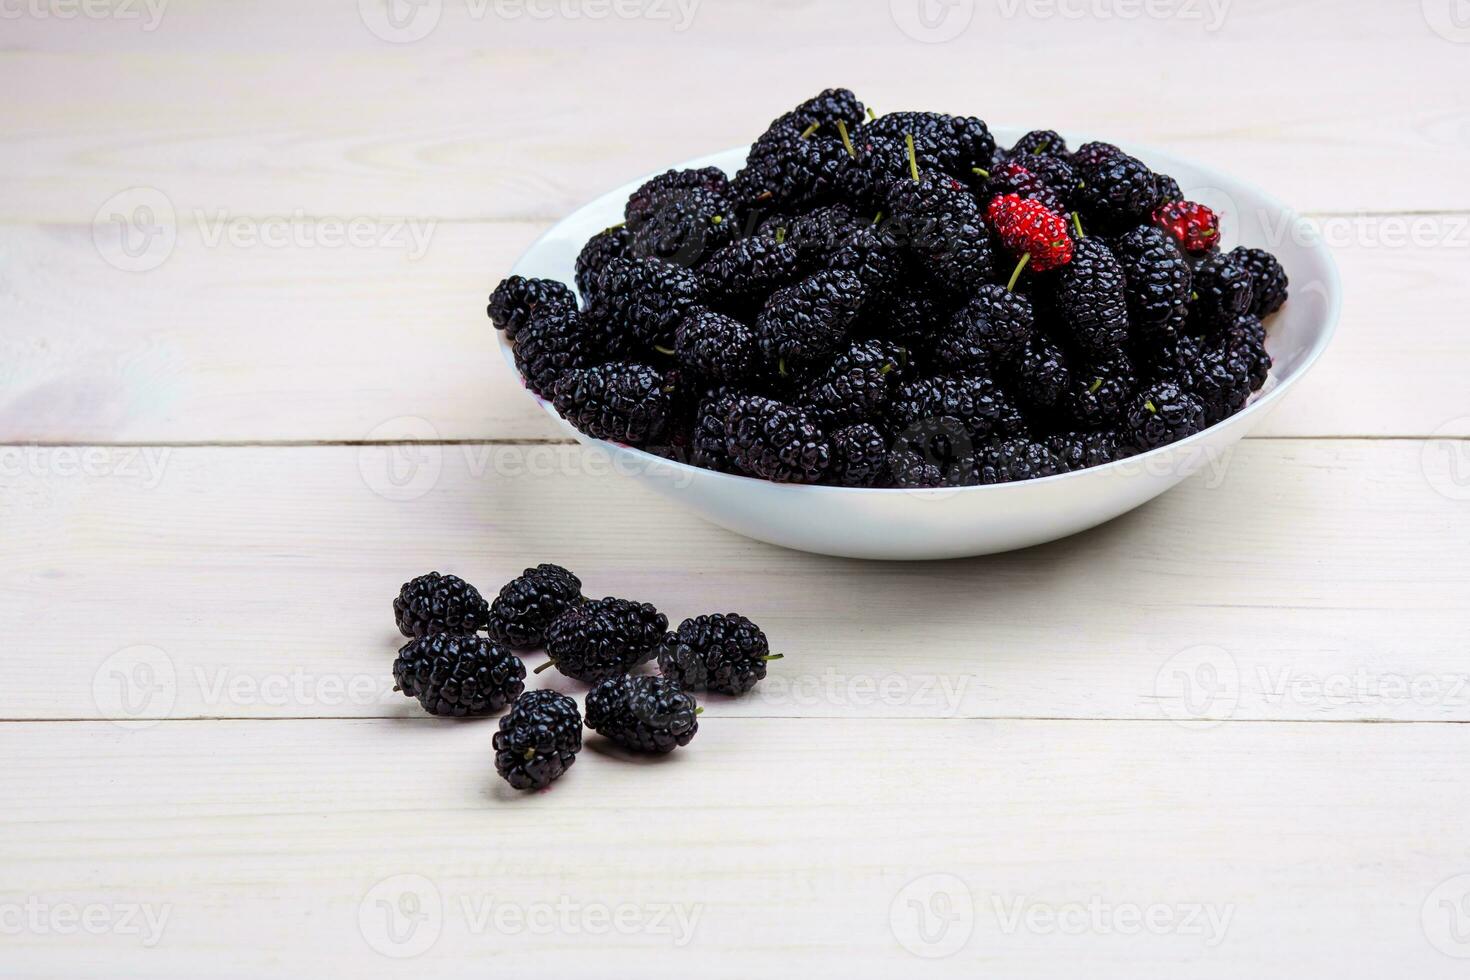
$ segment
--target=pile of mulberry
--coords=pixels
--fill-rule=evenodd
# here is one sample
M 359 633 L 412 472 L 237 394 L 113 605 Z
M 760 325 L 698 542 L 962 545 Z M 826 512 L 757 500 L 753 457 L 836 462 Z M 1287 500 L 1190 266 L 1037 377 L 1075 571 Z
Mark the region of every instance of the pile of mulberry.
M 977 116 L 927 111 L 872 112 L 848 89 L 832 88 L 779 115 L 752 144 L 743 167 L 732 175 L 714 167 L 668 170 L 643 182 L 625 204 L 623 222 L 591 237 L 562 282 L 512 276 L 493 290 L 487 312 L 510 346 L 525 383 L 583 433 L 696 466 L 763 480 L 879 489 L 972 486 L 1037 478 L 1103 465 L 1186 437 L 1241 410 L 1264 385 L 1271 367 L 1269 318 L 1288 302 L 1288 273 L 1269 251 L 1221 242 L 1222 214 L 1185 196 L 1178 181 L 1110 142 L 1071 144 L 1057 131 L 1039 127 L 1005 148 Z

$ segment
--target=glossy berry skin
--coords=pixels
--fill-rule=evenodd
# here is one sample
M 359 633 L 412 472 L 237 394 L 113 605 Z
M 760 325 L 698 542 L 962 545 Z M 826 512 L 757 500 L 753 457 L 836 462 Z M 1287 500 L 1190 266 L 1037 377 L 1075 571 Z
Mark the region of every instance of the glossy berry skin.
M 1206 425 L 1204 405 L 1174 381 L 1162 381 L 1154 384 L 1138 394 L 1129 409 L 1126 421 L 1128 436 L 1137 449 L 1145 451 L 1175 442 L 1201 431 Z
M 1191 254 L 1203 254 L 1219 247 L 1220 233 L 1219 219 L 1215 212 L 1204 205 L 1187 201 L 1174 201 L 1161 204 L 1152 215 L 1152 223 L 1173 237 L 1185 252 Z
M 1072 261 L 1057 274 L 1056 310 L 1067 331 L 1067 338 L 1080 350 L 1091 356 L 1105 356 L 1122 349 L 1128 340 L 1128 313 L 1124 270 L 1108 246 L 1098 238 L 1085 238 L 1076 244 Z
M 1024 199 L 1014 194 L 1005 194 L 992 199 L 985 214 L 1005 248 L 1017 256 L 1028 256 L 1032 271 L 1042 272 L 1066 265 L 1073 258 L 1073 244 L 1066 220 L 1037 201 Z
M 879 227 L 885 236 L 899 244 L 915 257 L 921 269 L 944 289 L 958 296 L 968 295 L 971 291 L 994 276 L 996 260 L 991 235 L 981 218 L 979 207 L 968 187 L 956 178 L 942 174 L 922 173 L 918 182 L 907 177 L 892 182 L 887 193 L 887 217 Z
M 975 448 L 976 442 L 970 430 L 956 417 L 944 415 L 916 420 L 895 435 L 889 458 L 889 477 L 895 487 L 903 489 L 927 489 L 977 485 Z
M 789 284 L 801 276 L 806 264 L 800 248 L 788 233 L 780 236 L 759 234 L 741 238 L 710 255 L 699 268 L 705 294 L 725 309 L 742 306 L 750 302 L 763 299 L 776 289 Z
M 987 374 L 963 374 L 920 379 L 902 384 L 891 397 L 887 414 L 890 429 L 898 435 L 929 421 L 946 417 L 957 420 L 974 441 L 982 441 L 993 435 L 1004 435 L 1024 428 L 1024 421 L 1018 408 Z
M 1007 291 L 1002 286 L 990 284 L 977 289 L 965 305 L 954 312 L 947 323 L 935 331 L 932 341 L 932 353 L 936 366 L 945 371 L 963 373 L 993 366 L 1019 355 L 1032 335 L 1034 320 L 1032 304 L 1024 295 Z
M 496 328 L 504 332 L 507 340 L 515 341 L 519 331 L 537 311 L 571 311 L 577 308 L 576 296 L 563 283 L 542 279 L 528 279 L 518 276 L 513 276 L 501 282 L 490 296 L 487 312 Z
M 1237 318 L 1250 312 L 1253 300 L 1253 282 L 1250 270 L 1229 255 L 1213 254 L 1208 256 L 1195 267 L 1193 278 L 1194 301 L 1191 307 L 1191 318 L 1196 325 L 1206 331 L 1221 331 L 1232 325 Z
M 691 193 L 728 199 L 730 192 L 729 180 L 721 169 L 713 167 L 703 169 L 669 170 L 648 180 L 631 194 L 625 207 L 624 218 L 631 225 L 646 222 L 664 206 L 686 199 Z
M 442 632 L 471 633 L 485 628 L 489 620 L 489 606 L 477 589 L 457 576 L 442 575 L 436 571 L 415 578 L 404 584 L 393 604 L 396 624 L 403 636 L 420 637 Z
M 1241 246 L 1230 251 L 1226 257 L 1249 272 L 1252 283 L 1252 300 L 1249 313 L 1259 318 L 1263 318 L 1279 310 L 1288 298 L 1289 279 L 1279 260 L 1265 250 Z
M 746 693 L 766 676 L 770 649 L 767 637 L 759 627 L 746 617 L 733 613 L 696 616 L 685 620 L 662 640 L 657 657 L 661 675 L 685 690 L 714 692 L 734 696 Z
M 1157 228 L 1138 227 L 1114 241 L 1114 251 L 1123 269 L 1126 281 L 1127 304 L 1134 326 L 1163 324 L 1183 312 L 1189 301 L 1193 276 L 1191 268 L 1173 239 Z
M 472 717 L 498 712 L 524 691 L 525 667 L 518 657 L 486 637 L 473 634 L 437 633 L 412 640 L 400 650 L 393 666 L 396 688 L 408 696 L 417 698 L 429 714 L 449 717 Z
M 988 485 L 1041 478 L 1065 472 L 1066 466 L 1045 444 L 1024 438 L 1014 438 L 987 443 L 977 455 L 976 470 L 978 483 Z
M 1106 464 L 1126 456 L 1127 452 L 1121 444 L 1115 431 L 1071 432 L 1056 434 L 1045 440 L 1048 447 L 1069 472 Z
M 1073 386 L 1072 375 L 1064 351 L 1045 334 L 1038 332 L 1032 336 L 1019 356 L 1013 360 L 1010 370 L 1011 377 L 1010 386 L 1028 406 L 1044 410 L 1052 410 L 1062 405 Z
M 554 620 L 568 609 L 582 601 L 581 583 L 577 576 L 561 566 L 545 563 L 529 568 L 502 588 L 490 608 L 489 632 L 501 643 L 514 650 L 536 649 L 544 643 L 546 630 Z
M 1063 214 L 1067 208 L 1063 199 L 1043 178 L 1019 162 L 1013 161 L 998 165 L 991 173 L 984 190 L 987 199 L 1010 194 L 1036 201 L 1054 213 Z
M 552 390 L 552 401 L 558 413 L 581 431 L 596 438 L 636 446 L 654 444 L 668 429 L 672 409 L 671 380 L 649 365 L 619 361 L 588 368 L 568 370 L 559 377 Z
M 1080 184 L 1077 197 L 1088 227 L 1106 232 L 1124 229 L 1145 223 L 1160 203 L 1160 191 L 1156 175 L 1139 160 L 1113 147 L 1113 152 L 1094 157 L 1083 156 L 1081 151 L 1074 159 Z
M 781 370 L 798 369 L 836 353 L 845 344 L 848 334 L 860 311 L 866 294 L 861 281 L 851 273 L 843 271 L 824 271 L 773 294 L 756 323 L 758 343 L 768 366 Z
M 1033 130 L 1021 137 L 1007 152 L 1006 159 L 1012 161 L 1023 161 L 1038 157 L 1051 157 L 1065 159 L 1070 156 L 1066 140 L 1054 130 Z
M 627 672 L 650 658 L 668 625 L 667 617 L 650 604 L 609 597 L 603 599 L 589 600 L 571 608 L 553 621 L 547 631 L 546 650 L 552 662 L 561 673 L 576 680 L 592 683 Z
M 678 191 L 642 216 L 628 220 L 628 252 L 636 259 L 654 259 L 684 267 L 696 266 L 708 255 L 731 243 L 738 225 L 732 200 L 724 194 L 700 188 Z
M 662 677 L 623 675 L 606 679 L 592 688 L 586 699 L 586 726 L 625 748 L 638 752 L 664 754 L 689 743 L 698 731 L 697 706 L 696 699 L 673 681 Z
M 571 698 L 553 691 L 543 689 L 526 692 L 518 698 L 508 713 L 501 719 L 493 740 L 496 770 L 513 788 L 520 790 L 544 789 L 561 776 L 573 765 L 582 745 L 582 720 L 575 701 Z
M 975 168 L 990 169 L 995 154 L 996 144 L 985 123 L 974 117 L 962 117 L 930 112 L 892 112 L 864 125 L 864 135 L 890 139 L 906 147 L 906 137 L 913 136 L 919 168 L 927 170 L 936 170 L 964 180 L 970 179 Z
M 846 424 L 870 420 L 880 416 L 892 387 L 899 375 L 899 365 L 894 351 L 887 345 L 874 341 L 865 341 L 854 344 L 835 359 L 830 367 L 803 390 L 796 399 L 797 403 L 810 414 L 824 431 L 831 431 Z
M 725 451 L 732 467 L 746 474 L 775 482 L 790 483 L 818 483 L 830 465 L 831 447 L 813 416 L 804 410 L 761 396 L 742 396 L 731 402 L 725 416 Z
M 732 192 L 738 204 L 747 210 L 754 207 L 791 209 L 811 207 L 836 197 L 841 177 L 851 165 L 851 160 L 834 127 L 807 134 L 805 126 L 794 122 L 773 128 L 753 145 L 745 167 L 737 174 L 732 186 Z
M 629 258 L 629 232 L 624 225 L 605 230 L 590 238 L 579 254 L 575 264 L 575 280 L 577 288 L 585 303 L 590 304 L 597 283 L 608 263 L 615 258 Z
M 598 283 L 590 310 L 592 317 L 616 325 L 643 346 L 669 346 L 678 323 L 699 303 L 702 293 L 699 276 L 690 269 L 656 260 L 614 259 L 608 262 Z
M 841 486 L 854 487 L 872 487 L 880 484 L 885 473 L 889 450 L 889 440 L 882 430 L 872 423 L 858 423 L 834 431 L 831 437 L 832 453 L 831 482 Z
M 1110 358 L 1074 366 L 1072 370 L 1073 382 L 1067 401 L 1067 415 L 1077 428 L 1087 430 L 1099 430 L 1117 427 L 1123 422 L 1129 405 L 1137 389 L 1139 379 L 1135 367 L 1127 355 L 1120 353 Z
M 514 351 L 515 363 L 527 387 L 538 394 L 549 397 L 557 380 L 567 371 L 592 365 L 606 359 L 610 352 L 597 325 L 587 314 L 574 310 L 545 310 L 537 314 L 518 331 Z
M 754 375 L 759 353 L 753 328 L 738 319 L 703 308 L 698 308 L 685 317 L 676 330 L 674 348 L 680 367 L 693 376 L 712 383 L 732 383 L 746 381 Z

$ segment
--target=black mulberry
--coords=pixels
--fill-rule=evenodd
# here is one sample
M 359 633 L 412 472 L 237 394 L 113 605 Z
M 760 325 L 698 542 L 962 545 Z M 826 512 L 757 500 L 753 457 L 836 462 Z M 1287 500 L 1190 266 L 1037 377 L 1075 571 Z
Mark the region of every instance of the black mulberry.
M 595 367 L 568 370 L 559 377 L 553 388 L 552 401 L 558 413 L 581 431 L 595 438 L 636 446 L 655 444 L 668 428 L 672 409 L 674 385 L 666 375 L 649 366 L 633 362 L 612 362 Z
M 454 717 L 479 716 L 499 711 L 520 696 L 524 688 L 526 669 L 519 658 L 488 638 L 472 634 L 439 633 L 412 640 L 400 650 L 393 666 L 396 688 L 408 696 L 417 698 L 426 711 L 434 715 Z
M 660 674 L 685 690 L 714 692 L 732 696 L 744 694 L 766 677 L 768 661 L 779 658 L 771 655 L 767 637 L 759 627 L 746 617 L 730 613 L 698 616 L 684 620 L 677 629 L 664 637 L 657 655 Z
M 1265 250 L 1240 246 L 1228 253 L 1228 258 L 1248 270 L 1252 283 L 1252 300 L 1249 311 L 1254 316 L 1263 318 L 1279 310 L 1288 297 L 1289 279 L 1284 269 L 1275 256 Z
M 560 282 L 543 279 L 528 279 L 513 275 L 499 284 L 490 296 L 487 312 L 497 329 L 502 330 L 509 341 L 515 341 L 519 330 L 539 311 L 571 311 L 577 308 L 576 297 L 567 286 Z
M 1114 251 L 1123 269 L 1126 280 L 1128 308 L 1135 326 L 1163 324 L 1185 309 L 1190 297 L 1192 278 L 1191 268 L 1172 238 L 1157 228 L 1143 226 L 1134 229 L 1116 241 Z
M 612 259 L 606 266 L 595 290 L 591 311 L 594 316 L 621 326 L 645 346 L 669 346 L 678 323 L 698 304 L 701 296 L 700 278 L 693 270 L 654 260 Z
M 593 687 L 586 699 L 586 726 L 631 751 L 666 754 L 690 742 L 698 731 L 698 706 L 694 698 L 673 681 L 662 677 L 622 675 L 608 678 Z
M 725 417 L 726 454 L 734 467 L 747 474 L 776 482 L 813 483 L 819 482 L 830 464 L 831 447 L 815 420 L 806 411 L 760 396 L 744 396 L 733 400 Z
M 512 649 L 524 650 L 538 648 L 544 643 L 545 633 L 551 622 L 569 608 L 582 601 L 581 583 L 577 576 L 561 566 L 544 563 L 533 568 L 529 568 L 502 588 L 490 608 L 489 630 L 492 636 Z
M 1089 356 L 1103 357 L 1123 349 L 1128 339 L 1128 316 L 1125 275 L 1122 267 L 1108 247 L 1098 238 L 1083 238 L 1075 244 L 1072 261 L 1057 273 L 1056 310 L 1072 344 Z
M 759 345 L 769 365 L 786 370 L 796 369 L 830 356 L 842 347 L 864 301 L 865 291 L 861 281 L 853 274 L 841 271 L 825 271 L 774 293 L 756 322 Z
M 442 632 L 471 633 L 486 628 L 489 621 L 489 605 L 474 586 L 454 575 L 441 575 L 436 571 L 415 578 L 403 585 L 393 604 L 396 624 L 405 637 L 420 637 Z
M 609 597 L 586 601 L 569 609 L 551 623 L 547 631 L 546 648 L 550 661 L 563 675 L 591 684 L 627 672 L 650 658 L 668 626 L 667 618 L 652 605 Z
M 541 689 L 527 692 L 519 697 L 510 710 L 500 721 L 493 742 L 497 772 L 514 788 L 520 790 L 544 789 L 573 765 L 582 745 L 582 720 L 575 701 L 571 698 L 553 691 Z

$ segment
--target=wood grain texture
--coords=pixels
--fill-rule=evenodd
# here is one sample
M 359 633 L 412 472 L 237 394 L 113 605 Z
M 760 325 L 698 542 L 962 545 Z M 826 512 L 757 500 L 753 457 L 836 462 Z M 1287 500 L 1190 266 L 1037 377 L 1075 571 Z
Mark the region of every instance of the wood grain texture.
M 772 117 L 809 93 L 837 83 L 852 86 L 883 110 L 943 106 L 1006 123 L 1085 131 L 1170 147 L 1270 188 L 1301 211 L 1469 209 L 1470 130 L 1462 93 L 1464 49 L 1434 31 L 1419 4 L 1162 0 L 1159 16 L 1108 16 L 1115 5 L 1089 0 L 961 3 L 947 7 L 972 20 L 948 43 L 924 43 L 897 26 L 916 23 L 917 0 L 855 5 L 839 0 L 794 4 L 697 2 L 686 30 L 659 18 L 506 17 L 506 0 L 445 4 L 436 30 L 416 44 L 387 44 L 367 30 L 355 0 L 337 0 L 307 12 L 288 0 L 229 6 L 217 0 L 171 8 L 152 32 L 133 22 L 24 19 L 0 65 L 0 85 L 17 96 L 0 107 L 0 131 L 17 151 L 0 155 L 0 218 L 13 221 L 87 221 L 110 194 L 138 184 L 161 188 L 179 208 L 226 209 L 235 214 L 404 215 L 547 220 L 566 213 L 593 192 L 669 163 L 749 141 Z M 526 0 L 539 10 L 579 12 L 584 4 Z M 1037 72 L 1086 84 L 1037 84 Z M 1387 179 L 1412 162 L 1409 179 Z M 757 67 L 780 57 L 780 72 Z
M 0 226 L 0 429 L 0 442 L 354 441 L 412 436 L 436 440 L 557 438 L 559 433 L 501 359 L 484 308 L 486 294 L 545 226 L 533 223 L 436 222 L 394 234 L 391 220 L 374 225 L 357 246 L 321 247 L 319 225 L 298 221 L 279 247 L 254 236 L 235 240 L 208 219 L 186 227 L 165 263 L 139 274 L 108 266 L 95 247 L 90 229 L 78 226 Z M 1442 215 L 1314 219 L 1336 249 L 1347 290 L 1341 330 L 1322 364 L 1256 434 L 1292 437 L 1470 435 L 1470 408 L 1464 383 L 1470 336 L 1446 310 L 1463 308 L 1470 296 L 1462 271 L 1470 254 L 1470 218 Z
M 969 721 L 757 720 L 710 718 L 688 748 L 659 763 L 635 764 L 592 736 L 570 772 L 545 793 L 514 797 L 490 769 L 490 724 L 419 720 L 172 723 L 133 733 L 105 724 L 3 724 L 0 910 L 108 908 L 100 934 L 26 930 L 4 936 L 7 973 L 29 977 L 164 977 L 298 975 L 676 976 L 947 976 L 1261 978 L 1412 976 L 1432 980 L 1462 976 L 1462 965 L 1431 943 L 1425 923 L 1443 940 L 1443 882 L 1468 870 L 1462 818 L 1469 801 L 1467 725 L 1234 725 L 1186 735 L 1167 723 Z M 121 910 L 138 907 L 160 928 L 123 933 Z
M 0 541 L 0 621 L 8 622 L 12 666 L 26 681 L 0 691 L 5 718 L 414 716 L 418 706 L 392 692 L 389 665 L 399 643 L 389 605 L 401 582 L 432 568 L 459 574 L 489 591 L 536 561 L 559 561 L 581 574 L 588 593 L 654 601 L 673 619 L 735 609 L 757 620 L 786 657 L 752 698 L 712 703 L 711 712 L 745 716 L 1004 717 L 1470 721 L 1470 675 L 1465 671 L 1467 504 L 1470 464 L 1466 442 L 1250 441 L 1213 472 L 1098 530 L 1045 547 L 988 559 L 904 565 L 838 560 L 784 551 L 719 530 L 638 489 L 577 446 L 454 446 L 103 450 L 10 451 L 0 507 L 16 525 Z
M 1135 18 L 1092 0 L 933 4 L 920 25 L 917 0 L 636 2 L 629 18 L 589 0 L 487 0 L 424 0 L 437 23 L 415 44 L 385 41 L 378 0 L 141 0 L 123 5 L 9 4 L 0 27 L 0 604 L 9 668 L 0 704 L 0 973 L 15 977 L 382 976 L 1252 978 L 1459 978 L 1470 949 L 1466 757 L 1470 419 L 1465 393 L 1470 139 L 1461 35 L 1450 0 L 1161 0 Z M 1090 534 L 1018 554 L 940 564 L 882 565 L 787 553 L 710 527 L 615 477 L 557 434 L 500 359 L 482 309 L 487 290 L 551 220 L 648 170 L 746 141 L 794 100 L 832 84 L 851 85 L 883 111 L 922 106 L 1166 147 L 1264 186 L 1323 225 L 1346 282 L 1342 331 L 1318 370 L 1225 466 Z M 786 657 L 747 699 L 708 699 L 698 739 L 670 760 L 639 764 L 592 736 L 572 772 L 548 793 L 516 796 L 491 771 L 491 722 L 440 723 L 391 690 L 391 598 L 402 580 L 435 566 L 492 587 L 542 559 L 570 564 L 592 592 L 652 599 L 674 617 L 735 608 L 762 622 Z M 178 217 L 179 237 L 162 263 L 122 259 L 94 232 L 116 213 L 160 201 Z

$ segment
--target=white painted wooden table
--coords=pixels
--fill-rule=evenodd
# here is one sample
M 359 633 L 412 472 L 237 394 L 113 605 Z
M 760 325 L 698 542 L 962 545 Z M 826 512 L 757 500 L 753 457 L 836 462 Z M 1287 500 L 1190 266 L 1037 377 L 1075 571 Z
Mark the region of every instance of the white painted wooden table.
M 390 19 L 381 1 L 14 0 L 0 14 L 0 619 L 7 665 L 0 703 L 0 973 L 7 977 L 274 975 L 1449 978 L 1470 972 L 1470 566 L 1470 286 L 1470 32 L 1459 0 L 1154 0 L 987 0 L 862 2 L 429 0 Z M 1136 514 L 1073 540 L 989 560 L 895 567 L 791 554 L 731 536 L 581 465 L 495 357 L 483 295 L 540 229 L 579 202 L 648 170 L 748 139 L 777 111 L 830 84 L 849 84 L 881 109 L 948 108 L 1007 122 L 1098 132 L 1207 157 L 1309 212 L 1337 246 L 1348 294 L 1340 339 L 1320 368 L 1216 480 L 1197 479 Z M 760 621 L 788 656 L 754 697 L 709 704 L 697 742 L 663 763 L 633 764 L 593 743 L 552 792 L 516 797 L 492 773 L 489 724 L 437 722 L 391 691 L 389 600 L 405 577 L 436 566 L 491 587 L 541 559 L 573 566 L 592 592 L 650 598 L 675 617 L 735 608 Z

